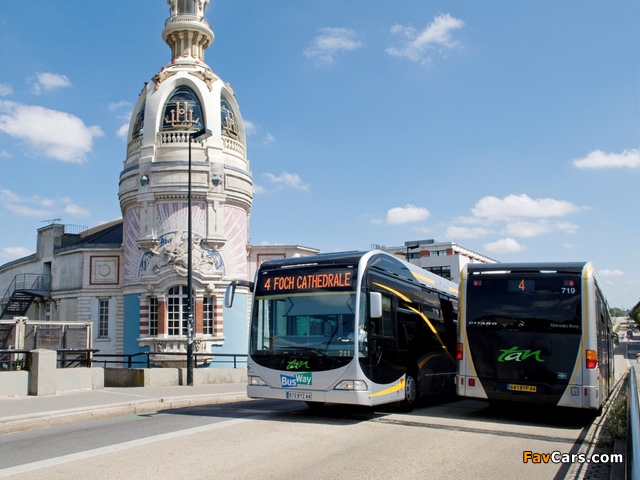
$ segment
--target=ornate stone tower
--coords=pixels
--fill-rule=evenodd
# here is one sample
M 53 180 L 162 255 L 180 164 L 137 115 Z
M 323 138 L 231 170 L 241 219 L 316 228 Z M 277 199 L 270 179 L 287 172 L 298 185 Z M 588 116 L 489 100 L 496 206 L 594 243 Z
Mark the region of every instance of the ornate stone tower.
M 211 345 L 222 345 L 224 341 L 222 294 L 230 279 L 248 277 L 248 223 L 253 197 L 253 185 L 246 154 L 245 130 L 233 90 L 218 77 L 204 61 L 204 52 L 214 41 L 214 35 L 204 15 L 210 0 L 168 0 L 171 12 L 161 36 L 171 49 L 171 62 L 163 67 L 144 87 L 134 108 L 129 128 L 126 159 L 120 176 L 119 195 L 124 225 L 124 320 L 125 338 L 137 338 L 137 345 L 123 345 L 126 352 L 148 345 L 152 351 L 186 351 L 187 265 L 188 181 L 191 174 L 191 194 L 193 291 L 195 319 L 195 352 L 211 352 Z M 213 135 L 199 143 L 189 135 L 205 128 Z

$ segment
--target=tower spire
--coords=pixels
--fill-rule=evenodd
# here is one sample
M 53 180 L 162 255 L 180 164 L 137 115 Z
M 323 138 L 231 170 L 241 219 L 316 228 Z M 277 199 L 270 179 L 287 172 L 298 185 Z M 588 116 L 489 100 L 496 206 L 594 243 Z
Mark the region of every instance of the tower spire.
M 204 63 L 204 51 L 214 42 L 214 34 L 204 16 L 210 0 L 166 0 L 170 7 L 170 15 L 165 24 L 162 34 L 163 39 L 172 50 L 172 64 L 189 63 Z

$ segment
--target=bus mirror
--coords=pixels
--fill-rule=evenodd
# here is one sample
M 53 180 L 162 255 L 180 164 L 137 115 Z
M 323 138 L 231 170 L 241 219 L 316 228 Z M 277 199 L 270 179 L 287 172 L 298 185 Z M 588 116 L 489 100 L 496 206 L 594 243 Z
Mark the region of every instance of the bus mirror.
M 247 287 L 252 293 L 254 289 L 254 283 L 244 280 L 233 280 L 226 288 L 223 301 L 226 308 L 232 308 L 233 304 L 236 288 L 239 285 L 243 287 Z
M 369 296 L 370 304 L 370 318 L 382 318 L 382 296 L 380 292 L 370 292 Z
M 224 305 L 227 309 L 232 307 L 237 283 L 233 280 L 227 287 L 225 291 L 224 298 Z

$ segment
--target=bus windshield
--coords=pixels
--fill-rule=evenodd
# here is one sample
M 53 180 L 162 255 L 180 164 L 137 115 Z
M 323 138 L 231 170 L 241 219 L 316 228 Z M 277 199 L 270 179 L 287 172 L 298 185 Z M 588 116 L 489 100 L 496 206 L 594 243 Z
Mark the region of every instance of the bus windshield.
M 518 331 L 525 332 L 574 333 L 579 334 L 581 330 L 581 296 L 579 276 L 535 275 L 523 275 L 518 277 L 495 274 L 487 274 L 480 276 L 473 276 L 468 279 L 466 322 L 468 329 L 492 331 Z
M 296 355 L 300 357 L 331 357 L 333 365 L 347 363 L 354 354 L 355 292 L 326 292 L 316 293 L 268 296 L 256 298 L 254 314 L 252 320 L 252 328 L 250 352 L 252 356 L 280 354 Z M 336 361 L 336 357 L 347 361 Z

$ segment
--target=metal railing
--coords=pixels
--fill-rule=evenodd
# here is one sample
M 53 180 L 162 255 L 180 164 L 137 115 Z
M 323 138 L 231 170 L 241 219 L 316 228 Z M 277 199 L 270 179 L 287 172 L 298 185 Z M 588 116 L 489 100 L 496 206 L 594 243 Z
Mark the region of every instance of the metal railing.
M 75 349 L 56 349 L 57 357 L 57 368 L 91 367 L 92 362 L 92 356 L 100 350 L 94 349 Z M 32 350 L 20 349 L 10 349 L 6 350 L 0 350 L 0 371 L 5 371 L 30 370 L 30 361 L 29 356 Z
M 628 384 L 629 391 L 627 401 L 627 446 L 626 479 L 635 479 L 640 478 L 640 407 L 637 382 L 635 368 L 629 369 Z
M 106 368 L 107 364 L 119 365 L 125 368 L 134 368 L 135 365 L 139 368 L 164 368 L 154 364 L 154 357 L 183 357 L 186 363 L 187 352 L 141 352 L 133 354 L 94 354 L 92 364 L 98 366 L 102 365 Z M 217 363 L 232 363 L 234 368 L 239 368 L 238 364 L 246 366 L 248 354 L 202 353 L 193 353 L 193 357 L 194 367 L 205 367 Z M 141 359 L 137 358 L 145 357 Z
M 31 350 L 2 349 L 0 352 L 0 371 L 12 371 L 27 370 L 28 362 L 27 358 Z

